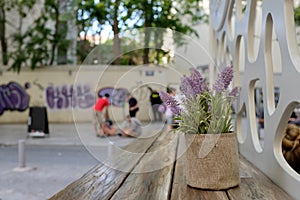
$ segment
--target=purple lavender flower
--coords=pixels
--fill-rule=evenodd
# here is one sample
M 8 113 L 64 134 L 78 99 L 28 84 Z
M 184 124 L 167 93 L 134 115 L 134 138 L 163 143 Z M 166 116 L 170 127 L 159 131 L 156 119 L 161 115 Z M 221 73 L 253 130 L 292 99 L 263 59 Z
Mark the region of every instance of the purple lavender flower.
M 238 96 L 239 92 L 239 88 L 238 87 L 234 87 L 231 91 L 228 96 L 234 97 Z
M 182 93 L 188 98 L 195 97 L 199 94 L 204 93 L 202 92 L 208 91 L 208 88 L 206 83 L 205 80 L 197 69 L 193 68 L 191 70 L 191 76 L 189 77 L 184 76 L 181 81 L 181 86 L 180 88 Z
M 166 107 L 167 107 L 163 102 L 160 106 L 159 104 L 158 110 L 160 113 L 164 113 L 166 111 Z
M 208 88 L 204 78 L 203 78 L 201 74 L 196 68 L 192 68 L 191 71 L 191 78 L 190 78 L 193 83 L 194 87 L 193 88 L 196 94 L 200 94 L 206 91 L 208 91 Z
M 226 67 L 222 70 L 221 74 L 219 74 L 217 79 L 213 86 L 213 89 L 217 92 L 224 92 L 228 87 L 233 78 L 233 67 L 229 66 L 227 67 Z
M 213 85 L 213 90 L 217 92 L 218 93 L 224 92 L 225 90 L 224 84 L 221 79 L 217 79 L 215 83 Z
M 169 106 L 173 106 L 177 105 L 177 101 L 171 96 L 167 93 L 162 91 L 160 91 L 159 94 L 160 97 L 165 104 Z
M 181 82 L 180 89 L 183 94 L 188 98 L 192 97 L 196 95 L 191 84 L 191 81 L 189 77 L 184 76 L 181 80 Z
M 178 106 L 171 106 L 170 108 L 172 113 L 177 116 L 180 114 L 181 110 Z
M 178 115 L 179 115 L 181 110 L 180 109 L 178 106 L 178 103 L 175 98 L 171 96 L 167 93 L 162 91 L 159 92 L 160 97 L 165 104 L 170 108 L 173 114 Z

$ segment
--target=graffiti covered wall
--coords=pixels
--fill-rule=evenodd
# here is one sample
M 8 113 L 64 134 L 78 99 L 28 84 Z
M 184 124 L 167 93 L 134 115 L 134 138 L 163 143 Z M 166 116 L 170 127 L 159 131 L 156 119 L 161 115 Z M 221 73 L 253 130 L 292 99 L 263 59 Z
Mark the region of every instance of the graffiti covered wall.
M 92 109 L 97 97 L 98 92 L 102 95 L 109 92 L 111 105 L 109 110 L 111 118 L 116 121 L 122 121 L 128 112 L 127 97 L 127 93 L 130 92 L 138 99 L 140 106 L 140 110 L 137 117 L 144 121 L 150 120 L 151 116 L 151 112 L 149 99 L 150 93 L 149 87 L 158 90 L 164 90 L 168 84 L 178 84 L 183 73 L 188 73 L 188 68 L 179 72 L 173 69 L 163 68 L 136 67 L 112 66 L 108 68 L 105 66 L 85 66 L 84 68 L 77 66 L 71 66 L 67 67 L 52 67 L 49 69 L 37 69 L 34 71 L 24 70 L 19 74 L 2 70 L 2 74 L 0 80 L 0 123 L 27 123 L 29 108 L 31 106 L 41 106 L 47 108 L 49 122 L 55 123 L 78 122 L 88 122 L 92 120 Z
M 26 92 L 25 88 L 29 86 L 26 86 L 26 84 L 24 89 L 20 84 L 12 81 L 7 84 L 0 85 L 0 115 L 1 115 L 7 110 L 13 111 L 17 111 L 21 112 L 26 110 L 28 108 L 29 104 L 29 96 Z
M 94 105 L 95 101 L 94 94 L 91 89 L 89 85 L 75 85 L 71 84 L 73 85 L 52 86 L 48 86 L 46 89 L 45 94 L 47 107 L 50 109 L 56 109 L 60 110 L 65 109 L 77 109 L 75 108 L 84 109 L 90 108 Z

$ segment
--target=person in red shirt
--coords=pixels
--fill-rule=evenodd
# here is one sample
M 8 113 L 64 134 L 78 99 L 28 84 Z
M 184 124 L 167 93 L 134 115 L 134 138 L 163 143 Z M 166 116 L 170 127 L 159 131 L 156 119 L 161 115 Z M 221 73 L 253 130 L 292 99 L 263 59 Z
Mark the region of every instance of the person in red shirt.
M 96 136 L 100 137 L 104 136 L 104 131 L 105 122 L 108 118 L 108 112 L 109 100 L 108 100 L 110 95 L 109 94 L 105 94 L 103 98 L 101 95 L 98 95 L 99 98 L 98 99 L 94 106 L 93 111 L 94 109 L 94 119 L 93 123 L 96 134 Z

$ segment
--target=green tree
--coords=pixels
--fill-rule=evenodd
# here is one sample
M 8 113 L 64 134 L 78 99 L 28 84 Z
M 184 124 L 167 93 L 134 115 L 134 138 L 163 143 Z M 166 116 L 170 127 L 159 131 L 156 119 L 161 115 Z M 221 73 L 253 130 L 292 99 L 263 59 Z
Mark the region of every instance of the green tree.
M 192 24 L 193 22 L 206 19 L 206 15 L 201 13 L 202 14 L 197 15 L 194 13 L 199 13 L 199 2 L 202 0 L 189 0 L 181 2 L 177 1 L 167 0 L 136 0 L 128 2 L 126 5 L 136 18 L 137 15 L 139 19 L 134 27 L 137 28 L 144 28 L 144 48 L 143 61 L 145 65 L 151 62 L 149 59 L 151 47 L 156 50 L 156 54 L 155 59 L 158 64 L 160 62 L 161 54 L 169 53 L 161 50 L 163 43 L 163 36 L 165 32 L 162 32 L 162 29 L 155 29 L 158 28 L 164 28 L 164 30 L 170 29 L 184 34 L 193 34 L 197 36 L 197 32 L 193 29 Z M 177 38 L 173 41 L 179 46 L 184 44 L 183 38 L 177 33 Z M 150 44 L 150 41 L 154 41 L 154 44 Z
M 49 39 L 51 44 L 51 57 L 49 63 L 49 65 L 53 65 L 56 57 L 57 61 L 56 59 L 57 64 L 66 64 L 68 63 L 67 56 L 67 51 L 70 45 L 71 41 L 67 39 L 66 38 L 67 33 L 68 29 L 68 21 L 72 15 L 73 14 L 69 14 L 71 11 L 71 7 L 75 6 L 74 5 L 74 1 L 73 0 L 69 1 L 63 0 L 45 0 L 45 17 L 48 17 L 48 19 L 54 22 L 54 31 Z M 63 14 L 61 10 L 65 11 L 64 12 Z
M 300 7 L 296 7 L 295 9 L 294 7 L 294 18 L 296 26 L 299 26 L 300 24 Z
M 110 25 L 112 29 L 113 33 L 113 56 L 114 54 L 113 64 L 117 65 L 120 64 L 121 45 L 120 36 L 120 29 L 121 31 L 120 25 L 123 24 L 123 18 L 122 18 L 120 13 L 125 12 L 124 1 L 120 0 L 112 0 L 114 1 L 108 0 L 103 0 L 105 8 L 105 20 L 107 23 L 107 25 Z M 122 6 L 122 11 L 121 9 Z
M 113 32 L 114 37 L 113 38 L 113 45 L 112 52 L 114 56 L 113 64 L 120 64 L 121 46 L 120 32 L 125 25 L 124 20 L 128 19 L 128 15 L 123 14 L 127 12 L 124 0 L 104 0 L 97 3 L 91 1 L 79 0 L 78 19 L 77 26 L 78 24 L 78 29 L 84 41 L 87 32 L 92 30 L 93 35 L 101 35 L 102 30 L 104 26 L 110 26 Z M 97 28 L 95 30 L 95 23 Z
M 108 5 L 104 4 L 108 2 L 103 1 L 96 3 L 94 1 L 78 0 L 77 18 L 77 29 L 79 41 L 77 47 L 77 55 L 79 58 L 79 62 L 81 63 L 92 49 L 92 46 L 96 44 L 94 40 L 93 42 L 94 44 L 90 44 L 90 41 L 88 41 L 87 36 L 89 31 L 92 32 L 93 37 L 94 36 L 98 35 L 100 37 L 103 29 L 103 26 L 107 21 L 106 15 L 108 14 L 106 7 L 108 7 Z
M 189 0 L 182 2 L 167 0 L 104 0 L 97 3 L 93 1 L 79 0 L 78 19 L 77 23 L 79 32 L 85 41 L 86 32 L 93 30 L 93 34 L 101 35 L 102 27 L 109 25 L 114 33 L 113 46 L 114 64 L 125 63 L 123 58 L 120 57 L 123 49 L 121 45 L 122 35 L 126 30 L 131 30 L 137 28 L 143 28 L 144 32 L 143 45 L 143 63 L 146 64 L 153 62 L 159 63 L 164 55 L 170 53 L 161 49 L 165 32 L 160 31 L 170 29 L 185 34 L 198 34 L 193 28 L 192 23 L 198 20 L 203 20 L 205 15 L 203 14 L 197 15 L 194 13 L 200 13 L 199 2 L 203 0 Z M 179 36 L 174 40 L 179 46 L 184 44 L 183 38 Z M 98 28 L 92 28 L 96 22 Z M 133 52 L 136 56 L 141 53 Z M 131 58 L 127 53 L 126 58 Z M 186 23 L 188 19 L 190 23 Z
M 19 72 L 24 65 L 33 69 L 39 66 L 53 65 L 56 58 L 56 63 L 60 64 L 64 64 L 68 63 L 66 56 L 66 52 L 70 45 L 70 40 L 66 39 L 67 27 L 67 21 L 70 17 L 66 11 L 62 14 L 60 10 L 66 9 L 69 5 L 69 11 L 74 5 L 75 0 L 68 1 L 58 0 L 45 0 L 40 16 L 25 30 L 23 30 L 23 21 L 27 15 L 32 9 L 36 3 L 41 3 L 41 1 L 35 0 L 12 0 L 9 5 L 7 5 L 6 10 L 12 10 L 18 14 L 19 21 L 16 25 L 11 37 L 12 41 L 12 47 L 8 55 L 11 62 L 10 69 Z M 54 22 L 54 26 L 51 30 L 48 26 L 50 22 Z
M 114 41 L 113 49 L 115 57 L 114 64 L 120 64 L 120 57 L 119 59 L 120 51 L 120 46 L 119 29 L 119 25 L 118 12 L 120 4 L 120 0 L 115 0 L 114 6 L 113 9 L 114 12 L 113 17 L 112 29 L 113 29 L 114 37 L 113 41 Z
M 4 28 L 4 30 L 6 25 L 10 25 L 15 32 L 12 35 L 12 51 L 8 52 L 7 55 L 7 64 L 9 61 L 9 59 L 13 61 L 9 69 L 12 69 L 18 72 L 20 72 L 21 67 L 24 63 L 27 64 L 27 57 L 25 51 L 26 53 L 26 42 L 28 38 L 28 32 L 24 33 L 23 28 L 23 21 L 24 19 L 27 15 L 33 8 L 36 2 L 36 0 L 23 0 L 19 1 L 17 0 L 13 0 L 8 2 L 6 1 L 3 5 L 5 10 L 8 11 L 13 11 L 18 14 L 17 22 L 13 22 L 9 21 L 6 19 L 3 24 Z M 3 34 L 5 35 L 5 31 Z
M 27 12 L 31 10 L 36 2 L 36 0 L 30 0 L 26 1 L 20 0 L 22 1 L 14 0 L 8 1 L 4 0 L 0 0 L 0 35 L 2 54 L 2 63 L 7 66 L 9 59 L 9 55 L 7 42 L 6 31 L 6 26 L 8 25 L 15 29 L 18 34 L 22 33 L 22 30 L 23 18 L 27 16 Z M 19 20 L 17 24 L 15 22 L 9 21 L 6 17 L 7 10 L 8 11 L 12 11 L 10 10 L 14 10 L 20 15 Z M 18 38 L 17 42 L 18 41 L 21 42 L 22 38 Z M 21 44 L 19 42 L 18 47 L 20 48 Z

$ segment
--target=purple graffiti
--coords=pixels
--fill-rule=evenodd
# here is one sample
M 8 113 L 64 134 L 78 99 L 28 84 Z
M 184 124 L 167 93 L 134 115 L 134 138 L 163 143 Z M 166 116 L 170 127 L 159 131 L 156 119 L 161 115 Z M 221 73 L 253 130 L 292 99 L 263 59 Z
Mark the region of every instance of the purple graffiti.
M 0 85 L 0 115 L 2 115 L 5 110 L 9 110 L 11 111 L 15 110 L 20 111 L 24 111 L 28 108 L 29 104 L 29 96 L 26 92 L 22 86 L 15 82 L 10 82 L 6 85 Z
M 110 99 L 109 99 L 112 105 L 118 107 L 123 107 L 126 100 L 127 95 L 128 91 L 127 89 L 123 88 L 118 88 L 108 87 L 104 87 L 106 88 L 102 88 L 97 92 L 101 95 L 104 96 L 105 93 L 108 93 L 110 95 Z
M 46 92 L 46 98 L 48 106 L 51 109 L 62 109 L 79 108 L 84 109 L 89 108 L 93 106 L 95 101 L 95 97 L 91 92 L 91 90 L 89 86 L 85 85 L 72 85 L 68 86 L 65 85 L 61 86 L 51 86 L 47 87 Z
M 30 87 L 30 83 L 28 82 L 26 82 L 24 86 L 26 88 L 24 89 L 29 89 Z

